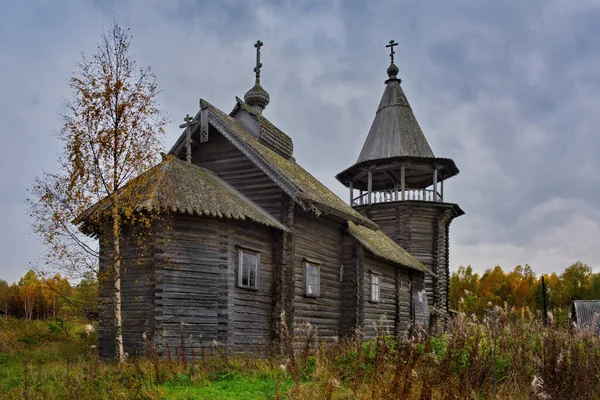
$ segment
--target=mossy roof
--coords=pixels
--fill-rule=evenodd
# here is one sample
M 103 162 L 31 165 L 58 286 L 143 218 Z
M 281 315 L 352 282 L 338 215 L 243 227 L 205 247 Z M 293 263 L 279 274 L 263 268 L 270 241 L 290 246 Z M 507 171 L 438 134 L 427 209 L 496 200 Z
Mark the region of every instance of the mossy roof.
M 292 159 L 286 159 L 261 143 L 253 136 L 236 120 L 204 100 L 201 100 L 201 106 L 206 108 L 227 127 L 229 131 L 255 152 L 275 173 L 293 186 L 296 192 L 296 196 L 299 201 L 311 205 L 324 214 L 332 214 L 347 220 L 377 228 L 375 223 L 362 215 L 352 208 Z
M 163 155 L 163 161 L 139 176 L 128 182 L 118 193 L 119 197 L 128 204 L 129 208 L 138 211 L 166 211 L 191 215 L 252 221 L 286 231 L 288 230 L 272 216 L 255 204 L 234 188 L 207 169 L 182 161 L 171 155 Z M 93 221 L 98 220 L 97 216 L 106 213 L 110 207 L 110 202 L 109 198 L 104 198 L 77 217 L 74 223 L 79 224 L 85 234 L 92 234 L 96 231 Z
M 383 232 L 380 230 L 374 230 L 365 226 L 361 226 L 348 221 L 348 233 L 352 236 L 364 247 L 375 256 L 412 269 L 433 275 L 434 273 L 395 242 Z

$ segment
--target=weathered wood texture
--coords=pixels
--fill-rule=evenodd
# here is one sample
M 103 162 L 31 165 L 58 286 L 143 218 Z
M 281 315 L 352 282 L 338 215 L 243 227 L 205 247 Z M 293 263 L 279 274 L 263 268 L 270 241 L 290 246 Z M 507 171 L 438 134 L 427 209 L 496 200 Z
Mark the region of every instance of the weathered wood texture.
M 319 338 L 326 341 L 333 341 L 339 337 L 341 317 L 341 291 L 340 273 L 342 262 L 342 222 L 331 220 L 325 217 L 317 217 L 296 207 L 294 225 L 295 233 L 295 277 L 294 326 L 296 331 L 302 324 L 309 323 L 318 328 Z M 307 259 L 320 265 L 320 296 L 315 298 L 305 297 L 304 278 L 304 267 Z
M 451 205 L 443 203 L 400 201 L 399 202 L 383 203 L 374 204 L 369 206 L 358 206 L 356 209 L 376 222 L 385 233 L 435 273 L 437 278 L 430 275 L 425 276 L 425 288 L 429 305 L 433 309 L 434 307 L 442 318 L 435 324 L 442 324 L 447 319 L 448 311 L 449 280 L 448 237 L 449 225 L 453 218 L 451 209 Z
M 342 243 L 342 262 L 343 268 L 342 273 L 341 296 L 341 310 L 340 335 L 347 337 L 353 335 L 358 327 L 358 318 L 359 296 L 357 275 L 358 267 L 358 246 L 354 238 L 344 233 Z
M 209 169 L 280 221 L 283 217 L 281 204 L 284 193 L 272 180 L 250 161 L 247 157 L 211 126 L 208 142 L 198 143 L 194 146 L 192 162 L 197 165 Z
M 154 330 L 154 295 L 156 279 L 154 265 L 153 232 L 124 228 L 120 242 L 121 254 L 121 301 L 122 331 L 125 353 L 131 356 L 146 352 L 147 346 L 143 334 L 151 334 Z M 99 326 L 98 337 L 99 355 L 103 358 L 114 358 L 116 354 L 114 300 L 113 242 L 110 235 L 104 235 L 100 242 L 99 277 L 100 281 L 99 304 Z
M 230 230 L 230 234 L 229 303 L 229 343 L 237 349 L 244 350 L 250 350 L 248 346 L 255 345 L 269 345 L 275 337 L 274 325 L 275 285 L 275 262 L 276 231 L 260 225 L 240 222 L 236 222 Z M 239 246 L 251 248 L 260 251 L 260 263 L 258 277 L 258 290 L 237 287 L 237 273 L 239 266 Z
M 371 338 L 376 336 L 378 332 L 387 335 L 395 333 L 397 303 L 396 288 L 396 267 L 389 263 L 378 260 L 368 254 L 365 256 L 364 277 L 365 309 L 365 317 L 363 331 L 366 338 Z M 380 298 L 379 302 L 372 302 L 372 288 L 371 281 L 373 273 L 379 276 L 380 284 Z
M 273 267 L 274 231 L 269 228 L 248 222 L 176 215 L 163 222 L 163 228 L 157 234 L 157 247 L 159 251 L 157 270 L 158 280 L 156 294 L 156 329 L 155 342 L 157 353 L 164 356 L 167 345 L 172 348 L 181 346 L 181 336 L 182 322 L 188 350 L 216 344 L 234 347 L 271 342 L 273 338 L 273 315 L 274 293 Z M 238 251 L 240 246 L 260 251 L 259 286 L 257 290 L 237 287 Z

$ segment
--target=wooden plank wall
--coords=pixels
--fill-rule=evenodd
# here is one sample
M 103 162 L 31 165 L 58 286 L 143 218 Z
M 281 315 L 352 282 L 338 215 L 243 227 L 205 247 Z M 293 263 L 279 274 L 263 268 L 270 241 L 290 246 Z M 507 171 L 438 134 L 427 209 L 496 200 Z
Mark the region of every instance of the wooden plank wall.
M 340 336 L 352 336 L 355 332 L 357 327 L 358 309 L 359 302 L 358 299 L 358 282 L 357 277 L 358 269 L 357 244 L 354 238 L 344 233 L 342 241 L 342 258 L 343 272 L 341 288 L 341 307 L 340 312 L 341 316 L 340 331 Z
M 397 268 L 392 264 L 374 258 L 370 253 L 365 254 L 364 277 L 364 295 L 365 299 L 364 308 L 364 321 L 363 332 L 366 339 L 376 337 L 378 332 L 393 335 L 396 329 L 397 298 L 396 275 Z M 371 273 L 379 274 L 380 278 L 380 302 L 371 302 Z
M 189 354 L 193 347 L 198 355 L 201 347 L 224 345 L 230 348 L 247 350 L 249 345 L 265 345 L 270 343 L 274 337 L 273 313 L 275 298 L 274 264 L 275 230 L 252 222 L 179 215 L 175 215 L 163 223 L 163 229 L 158 235 L 159 260 L 156 298 L 157 330 L 156 337 L 157 353 L 165 355 L 167 341 L 172 349 L 181 346 L 181 322 L 183 325 L 187 350 Z M 258 290 L 237 287 L 238 251 L 240 247 L 251 249 L 260 252 L 259 279 Z
M 192 162 L 195 164 L 211 170 L 254 202 L 280 221 L 283 217 L 281 204 L 284 193 L 272 180 L 250 161 L 245 155 L 236 148 L 224 137 L 211 126 L 209 134 L 209 142 L 194 144 Z
M 340 274 L 340 267 L 342 263 L 342 232 L 343 223 L 334 221 L 324 217 L 317 217 L 296 207 L 295 216 L 295 275 L 294 328 L 296 333 L 306 321 L 318 328 L 319 339 L 330 342 L 339 338 L 340 332 L 341 289 Z M 321 292 L 320 297 L 310 298 L 304 296 L 304 270 L 305 258 L 320 262 L 321 270 L 320 288 Z
M 274 329 L 275 279 L 274 256 L 276 243 L 276 233 L 274 229 L 248 222 L 238 221 L 231 221 L 229 255 L 230 259 L 229 268 L 229 336 L 229 344 L 237 350 L 251 350 L 252 346 L 269 347 L 274 337 Z M 239 265 L 238 246 L 251 248 L 260 251 L 260 264 L 258 276 L 259 290 L 254 290 L 237 287 L 237 272 Z
M 167 343 L 174 353 L 174 348 L 181 345 L 181 334 L 182 322 L 188 350 L 192 347 L 210 346 L 214 342 L 220 344 L 227 344 L 228 336 L 228 304 L 227 299 L 229 267 L 229 232 L 222 220 L 179 215 L 164 220 L 157 236 L 156 334 L 155 339 L 156 349 L 159 355 L 165 355 Z
M 446 276 L 448 267 L 446 257 L 440 257 L 441 254 L 446 254 L 446 241 L 440 229 L 440 217 L 447 209 L 438 207 L 434 202 L 430 207 L 424 205 L 407 202 L 397 202 L 393 203 L 383 203 L 356 208 L 377 223 L 384 232 L 412 255 L 438 275 L 440 271 L 443 283 L 449 280 Z M 425 275 L 425 287 L 430 307 L 433 307 L 436 297 L 436 279 L 430 275 Z M 442 263 L 443 268 L 439 269 Z
M 147 350 L 147 345 L 143 334 L 151 335 L 154 330 L 154 295 L 156 279 L 154 265 L 153 231 L 145 232 L 124 228 L 122 232 L 122 239 L 120 244 L 122 257 L 121 276 L 121 300 L 122 330 L 125 353 L 131 356 L 142 354 Z M 116 352 L 114 306 L 113 300 L 114 292 L 114 273 L 112 273 L 113 257 L 112 235 L 105 235 L 100 241 L 100 253 L 99 276 L 101 281 L 99 297 L 99 355 L 103 358 L 115 358 Z

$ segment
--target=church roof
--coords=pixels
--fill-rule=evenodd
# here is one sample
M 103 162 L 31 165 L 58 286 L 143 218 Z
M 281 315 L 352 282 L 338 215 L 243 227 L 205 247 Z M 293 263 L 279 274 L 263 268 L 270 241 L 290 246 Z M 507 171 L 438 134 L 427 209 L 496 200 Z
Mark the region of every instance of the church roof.
M 392 74 L 386 82 L 385 90 L 377 110 L 376 115 L 360 154 L 357 163 L 394 157 L 422 157 L 433 158 L 434 155 L 414 115 L 409 103 L 400 85 L 400 80 Z
M 260 134 L 258 138 L 259 142 L 260 142 L 273 150 L 283 157 L 288 159 L 292 157 L 293 151 L 293 142 L 291 138 L 278 128 L 265 117 L 236 96 L 236 105 L 230 116 L 234 117 L 237 112 L 241 109 L 254 116 L 257 120 L 260 126 Z
M 228 140 L 251 160 L 301 206 L 306 209 L 314 212 L 318 215 L 323 214 L 331 214 L 347 220 L 377 228 L 376 224 L 353 209 L 292 159 L 285 158 L 262 143 L 249 132 L 244 127 L 240 122 L 212 105 L 205 100 L 201 100 L 201 108 L 207 111 L 206 116 L 211 124 Z M 180 154 L 184 147 L 177 143 L 183 143 L 185 136 L 185 131 L 170 153 Z M 196 118 L 202 118 L 201 111 Z M 198 123 L 196 127 L 202 124 Z
M 127 197 L 127 201 L 137 211 L 169 211 L 184 214 L 241 220 L 250 220 L 268 226 L 287 231 L 287 229 L 273 217 L 234 188 L 207 169 L 182 161 L 171 155 L 166 155 L 162 162 L 127 183 L 118 193 L 123 200 Z M 109 211 L 111 201 L 106 197 L 77 217 L 74 223 L 80 224 L 83 232 L 87 234 L 93 234 L 97 231 L 94 221 L 94 216 Z
M 383 232 L 380 230 L 374 230 L 364 226 L 357 225 L 348 221 L 348 231 L 357 241 L 369 251 L 376 256 L 400 265 L 432 275 L 436 275 L 419 261 L 415 258 Z

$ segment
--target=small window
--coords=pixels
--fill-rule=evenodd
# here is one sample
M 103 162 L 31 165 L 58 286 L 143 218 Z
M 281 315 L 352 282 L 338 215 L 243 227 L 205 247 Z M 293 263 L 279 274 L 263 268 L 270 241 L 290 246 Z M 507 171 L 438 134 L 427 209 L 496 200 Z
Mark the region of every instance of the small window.
M 379 302 L 380 300 L 380 276 L 375 274 L 371 274 L 371 302 Z
M 258 276 L 260 253 L 251 251 L 244 249 L 239 249 L 238 285 L 239 287 L 257 289 L 258 287 Z
M 320 296 L 320 266 L 316 264 L 307 262 L 305 265 L 305 295 L 309 297 L 316 297 Z

